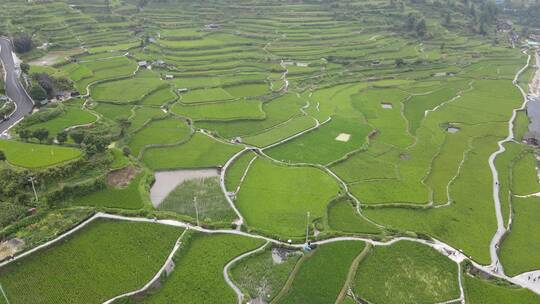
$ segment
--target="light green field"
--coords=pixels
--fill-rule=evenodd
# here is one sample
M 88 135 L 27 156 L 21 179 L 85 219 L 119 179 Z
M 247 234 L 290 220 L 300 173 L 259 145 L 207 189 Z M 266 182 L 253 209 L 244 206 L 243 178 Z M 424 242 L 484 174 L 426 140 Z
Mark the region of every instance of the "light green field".
M 280 262 L 275 262 L 272 256 L 272 250 L 269 249 L 259 253 L 249 256 L 235 264 L 231 270 L 232 277 L 242 289 L 247 290 L 251 299 L 261 298 L 269 301 L 273 299 L 283 287 L 298 261 L 302 256 L 299 251 L 292 251 L 288 253 L 286 258 Z
M 530 122 L 525 111 L 519 109 L 514 126 L 515 138 L 504 144 L 505 151 L 494 159 L 500 184 L 495 186 L 488 160 L 500 147 L 496 143 L 508 137 L 511 112 L 523 105 L 523 96 L 515 84 L 527 91 L 536 68 L 534 57 L 526 66 L 527 54 L 534 55 L 533 47 L 525 51 L 524 32 L 538 27 L 532 16 L 539 6 L 525 1 L 382 1 L 242 1 L 117 1 L 52 0 L 48 1 L 0 1 L 0 33 L 8 37 L 29 34 L 34 48 L 17 56 L 31 65 L 29 75 L 34 85 L 38 77 L 31 73 L 48 73 L 57 91 L 79 91 L 81 99 L 43 106 L 10 132 L 16 138 L 20 129 L 48 128 L 50 143 L 59 131 L 77 124 L 92 124 L 77 131 L 112 142 L 107 151 L 100 153 L 86 140 L 80 150 L 0 140 L 0 150 L 6 150 L 7 162 L 1 162 L 0 199 L 7 213 L 0 217 L 4 230 L 0 231 L 0 240 L 12 239 L 19 228 L 45 240 L 54 234 L 43 234 L 40 223 L 63 210 L 101 210 L 144 217 L 187 219 L 192 223 L 197 216 L 192 202 L 197 195 L 202 226 L 228 228 L 235 217 L 216 179 L 187 182 L 175 189 L 160 208 L 152 208 L 147 197 L 151 171 L 221 167 L 240 151 L 244 151 L 223 173 L 226 190 L 246 221 L 239 230 L 283 241 L 302 242 L 308 229 L 310 239 L 351 236 L 382 240 L 394 236 L 439 240 L 459 250 L 479 264 L 490 264 L 489 245 L 498 227 L 492 191 L 499 192 L 503 222 L 511 230 L 501 244 L 500 257 L 508 276 L 539 268 L 536 198 L 518 198 L 540 192 L 535 149 L 522 142 Z M 375 246 L 357 271 L 350 262 L 360 249 L 361 243 L 324 245 L 300 260 L 298 252 L 282 265 L 268 247 L 255 256 L 239 262 L 230 274 L 245 294 L 244 302 L 267 303 L 446 303 L 458 298 L 456 264 L 423 245 L 399 242 L 390 246 Z M 253 249 L 258 241 L 234 236 L 197 236 L 179 252 L 172 274 L 146 294 L 119 301 L 123 303 L 236 303 L 235 293 L 223 282 L 223 265 L 246 250 Z M 540 303 L 523 290 L 474 278 L 464 274 L 467 303 Z M 124 188 L 105 187 L 89 193 L 90 182 L 106 178 L 109 171 L 130 166 L 139 170 L 136 178 Z M 24 168 L 38 169 L 38 194 L 49 199 L 34 203 Z M 509 32 L 497 30 L 497 22 L 512 20 L 513 32 L 521 34 L 518 43 L 509 42 Z M 352 292 L 345 296 L 344 276 L 348 269 Z M 60 196 L 59 188 L 69 192 L 57 202 L 48 196 Z M 38 208 L 35 216 L 25 214 L 32 206 Z M 152 67 L 137 67 L 142 60 Z M 0 116 L 7 110 L 0 101 Z M 57 165 L 78 158 L 68 166 Z M 88 289 L 98 284 L 89 280 Z M 65 146 L 74 144 L 71 136 Z
M 358 215 L 356 209 L 352 206 L 350 201 L 342 199 L 331 204 L 328 209 L 328 224 L 331 229 L 348 233 L 359 233 L 376 234 L 381 232 L 379 228 Z
M 371 253 L 361 262 L 357 270 L 354 291 L 364 299 L 373 303 L 434 303 L 459 298 L 458 267 L 454 262 L 431 248 L 421 244 L 405 241 L 401 241 L 389 246 L 375 247 Z
M 301 265 L 288 291 L 277 303 L 332 303 L 336 301 L 337 297 L 345 282 L 350 267 L 354 258 L 361 252 L 365 245 L 363 242 L 336 242 L 331 244 L 323 245 L 316 249 L 312 256 L 306 258 Z M 333 275 L 329 276 L 330 272 Z
M 48 130 L 51 137 L 55 136 L 60 132 L 65 130 L 66 128 L 74 126 L 85 125 L 95 122 L 97 119 L 95 115 L 86 110 L 80 108 L 76 106 L 68 106 L 60 115 L 55 117 L 52 119 L 45 122 L 34 124 L 29 127 L 30 130 L 34 130 L 44 128 Z
M 290 167 L 279 165 L 263 159 L 257 159 L 252 165 L 237 197 L 236 205 L 245 218 L 248 226 L 270 233 L 285 236 L 298 236 L 305 233 L 306 212 L 310 212 L 310 221 L 325 216 L 327 203 L 339 193 L 339 185 L 328 175 L 319 169 L 308 167 Z M 258 177 L 265 176 L 264 180 Z
M 512 192 L 517 195 L 525 195 L 540 192 L 540 185 L 537 174 L 538 174 L 536 167 L 537 165 L 537 161 L 534 154 L 529 152 L 524 154 L 513 164 L 512 179 Z
M 169 102 L 171 102 L 177 99 L 177 95 L 172 91 L 170 87 L 166 86 L 164 87 L 156 90 L 150 93 L 143 98 L 141 103 L 144 105 L 159 106 Z
M 9 140 L 0 140 L 0 149 L 6 154 L 7 162 L 15 166 L 33 169 L 53 166 L 79 158 L 83 154 L 80 150 L 73 148 L 48 145 L 35 144 Z
M 259 147 L 265 147 L 269 145 L 273 144 L 279 141 L 290 137 L 308 129 L 315 126 L 316 124 L 314 119 L 308 116 L 299 116 L 301 117 L 295 118 L 288 122 L 281 125 L 276 126 L 270 129 L 259 134 L 254 135 L 243 138 L 243 140 L 245 143 Z
M 236 219 L 236 215 L 227 201 L 220 187 L 219 180 L 216 176 L 215 178 L 210 178 L 187 180 L 174 189 L 164 200 L 158 207 L 160 210 L 171 211 L 190 216 L 194 219 L 198 219 L 202 222 L 211 222 L 216 221 L 227 222 L 231 222 Z M 197 209 L 195 208 L 196 203 Z
M 232 155 L 241 150 L 239 146 L 232 145 L 219 142 L 203 134 L 196 132 L 188 142 L 176 146 L 159 148 L 151 148 L 146 150 L 142 159 L 147 166 L 155 170 L 159 170 L 185 168 L 203 168 L 216 167 L 224 164 Z
M 532 304 L 539 303 L 540 297 L 527 289 L 510 286 L 498 285 L 492 282 L 489 282 L 479 278 L 475 278 L 465 274 L 463 274 L 464 279 L 465 299 L 468 303 L 475 304 L 492 303 L 511 304 L 515 303 Z
M 193 105 L 185 106 L 179 103 L 175 104 L 171 110 L 175 113 L 187 117 L 189 117 L 194 120 L 219 120 L 221 121 L 243 119 L 265 119 L 265 114 L 262 110 L 262 106 L 261 102 L 255 100 L 223 102 L 200 105 Z
M 180 142 L 186 140 L 190 133 L 190 129 L 184 121 L 173 118 L 165 119 L 153 121 L 148 124 L 142 129 L 133 135 L 133 136 L 129 142 L 129 146 L 133 155 L 139 157 L 143 149 L 148 146 L 161 145 L 168 145 Z
M 293 163 L 310 163 L 327 164 L 346 156 L 346 154 L 362 148 L 363 144 L 367 143 L 367 137 L 371 129 L 368 125 L 363 124 L 362 122 L 351 119 L 335 116 L 331 121 L 323 125 L 319 128 L 282 145 L 273 148 L 268 151 L 268 155 L 276 159 Z M 342 133 L 350 135 L 350 139 L 345 142 L 335 139 Z
M 181 101 L 184 103 L 194 103 L 203 102 L 218 101 L 231 99 L 234 97 L 228 93 L 228 92 L 221 88 L 213 88 L 209 89 L 205 89 L 189 91 L 181 95 Z
M 139 288 L 151 279 L 164 262 L 175 242 L 182 232 L 179 228 L 149 223 L 136 223 L 117 221 L 98 220 L 65 241 L 61 241 L 56 245 L 33 254 L 28 257 L 0 269 L 0 281 L 10 303 L 76 303 L 103 302 L 119 294 Z
M 140 190 L 141 186 L 141 180 L 144 174 L 140 174 L 130 181 L 129 185 L 123 188 L 118 188 L 107 186 L 105 188 L 97 190 L 89 194 L 75 197 L 72 203 L 73 205 L 102 207 L 128 209 L 140 209 L 144 206 L 142 199 Z
M 258 121 L 259 120 L 242 120 L 227 122 L 201 122 L 196 125 L 206 129 L 218 131 L 219 135 L 228 138 L 239 136 L 255 135 L 260 133 L 279 124 L 287 121 L 293 117 L 300 115 L 300 107 L 304 105 L 305 101 L 293 94 L 286 94 L 263 104 L 263 110 L 266 114 L 266 119 Z
M 539 269 L 540 267 L 540 258 L 534 253 L 540 250 L 540 223 L 537 219 L 540 209 L 540 198 L 512 198 L 512 207 L 514 211 L 514 215 L 511 229 L 508 235 L 501 244 L 499 256 L 504 267 L 505 273 L 510 276 L 517 275 L 521 273 Z
M 91 97 L 95 100 L 112 101 L 123 102 L 127 103 L 141 100 L 145 96 L 159 89 L 167 84 L 159 78 L 159 76 L 145 69 L 139 71 L 137 75 L 132 78 L 101 83 L 96 85 L 91 88 Z
M 136 107 L 134 110 L 135 115 L 131 117 L 130 121 L 130 125 L 128 131 L 132 132 L 136 132 L 141 128 L 147 123 L 148 123 L 153 119 L 159 119 L 165 117 L 167 114 L 160 109 L 159 108 L 142 106 L 143 107 Z
M 248 168 L 248 165 L 256 158 L 256 154 L 247 152 L 244 153 L 231 164 L 228 168 L 226 172 L 225 179 L 225 184 L 229 192 L 230 191 L 235 191 L 240 184 L 242 178 L 245 172 Z
M 146 298 L 144 303 L 232 303 L 236 301 L 236 295 L 228 286 L 223 277 L 223 268 L 228 261 L 241 254 L 262 245 L 262 241 L 239 236 L 218 234 L 212 235 L 194 234 L 180 250 L 175 259 L 175 271 L 165 281 L 158 292 Z

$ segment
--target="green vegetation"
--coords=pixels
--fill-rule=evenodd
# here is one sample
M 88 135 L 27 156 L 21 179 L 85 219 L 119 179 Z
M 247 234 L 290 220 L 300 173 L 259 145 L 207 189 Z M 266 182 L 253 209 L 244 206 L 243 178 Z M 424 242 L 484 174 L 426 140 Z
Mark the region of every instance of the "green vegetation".
M 306 257 L 287 292 L 277 303 L 331 303 L 335 302 L 340 291 L 343 287 L 350 267 L 353 260 L 362 250 L 366 244 L 360 242 L 337 242 L 324 245 L 316 249 L 312 256 Z
M 232 276 L 239 286 L 248 292 L 250 299 L 264 299 L 269 302 L 275 297 L 284 285 L 293 269 L 302 255 L 297 251 L 288 250 L 277 248 L 272 248 L 256 254 L 249 256 L 235 264 L 231 270 Z
M 259 134 L 251 135 L 242 139 L 247 143 L 259 147 L 265 147 L 275 143 L 279 141 L 290 137 L 308 129 L 315 126 L 315 122 L 314 119 L 308 116 L 301 116 L 281 125 L 276 126 L 270 129 Z
M 190 216 L 194 219 L 198 217 L 201 222 L 210 222 L 214 221 L 231 222 L 236 218 L 236 215 L 229 205 L 220 187 L 219 180 L 216 176 L 215 178 L 211 178 L 195 179 L 186 181 L 181 184 L 170 193 L 159 206 L 160 210 L 172 211 Z M 195 210 L 195 203 L 197 207 Z
M 468 303 L 474 304 L 491 303 L 511 304 L 516 303 L 531 304 L 538 303 L 540 297 L 527 289 L 515 287 L 516 286 L 501 285 L 468 275 L 469 274 L 463 274 L 464 279 L 465 299 Z
M 144 302 L 151 303 L 169 303 L 173 302 L 190 303 L 232 303 L 236 301 L 236 296 L 226 283 L 223 277 L 223 268 L 229 260 L 243 253 L 262 245 L 262 241 L 234 235 L 216 234 L 211 235 L 195 234 L 189 242 L 185 242 L 175 258 L 175 270 L 156 293 L 148 297 Z
M 377 303 L 430 303 L 447 301 L 452 299 L 459 298 L 458 269 L 457 265 L 446 257 L 428 246 L 408 241 L 401 241 L 389 246 L 376 247 L 360 264 L 356 274 L 355 293 L 370 302 Z
M 140 173 L 134 179 L 130 181 L 128 185 L 123 187 L 106 186 L 87 195 L 79 196 L 72 201 L 74 205 L 117 208 L 128 209 L 138 209 L 142 208 L 144 204 L 142 200 L 140 191 L 141 185 L 141 181 L 144 177 L 144 173 Z
M 166 85 L 159 77 L 159 76 L 145 69 L 139 71 L 135 77 L 123 80 L 104 82 L 94 86 L 91 89 L 91 97 L 95 100 L 99 100 L 123 102 L 132 102 L 141 100 L 144 97 Z
M 328 224 L 331 229 L 349 233 L 359 233 L 376 234 L 382 232 L 375 225 L 369 222 L 364 218 L 361 217 L 357 214 L 355 209 L 348 200 L 341 199 L 329 205 L 328 212 Z
M 499 248 L 503 268 L 509 275 L 538 268 L 535 229 L 536 197 L 521 197 L 539 192 L 536 151 L 522 141 L 530 124 L 525 110 L 519 110 L 514 126 L 515 138 L 509 140 L 495 160 L 500 185 L 493 185 L 493 174 L 488 161 L 508 134 L 510 114 L 524 103 L 518 84 L 526 91 L 535 71 L 534 59 L 527 65 L 523 46 L 538 37 L 536 14 L 540 6 L 528 1 L 385 1 L 290 1 L 277 4 L 263 1 L 185 1 L 49 0 L 0 2 L 0 33 L 12 39 L 22 61 L 21 70 L 30 76 L 29 92 L 39 100 L 73 93 L 81 98 L 44 104 L 9 131 L 10 141 L 0 141 L 0 172 L 1 238 L 6 241 L 21 235 L 30 248 L 64 231 L 87 214 L 104 210 L 124 215 L 195 220 L 194 200 L 197 196 L 202 226 L 227 228 L 235 217 L 215 178 L 188 182 L 175 189 L 159 209 L 150 207 L 148 196 L 152 171 L 229 166 L 224 174 L 226 190 L 246 220 L 240 230 L 284 241 L 301 242 L 307 229 L 310 240 L 352 235 L 382 240 L 392 235 L 438 239 L 484 265 L 491 262 L 489 247 L 498 225 L 492 194 L 498 190 L 504 224 L 512 228 Z M 376 303 L 441 302 L 457 297 L 455 272 L 440 255 L 425 248 L 406 248 L 395 254 L 402 244 L 374 248 L 355 278 L 357 250 L 343 249 L 344 259 L 323 258 L 327 244 L 296 262 L 296 255 L 284 264 L 272 264 L 268 250 L 242 261 L 230 272 L 251 300 L 281 297 L 281 301 L 335 303 L 350 303 L 354 297 Z M 120 302 L 234 302 L 234 295 L 221 278 L 222 265 L 256 245 L 241 237 L 216 242 L 219 249 L 195 236 L 196 252 L 185 241 L 173 272 L 146 294 Z M 503 302 L 519 301 L 521 293 L 500 285 Z M 0 100 L 0 119 L 13 110 L 15 104 Z M 353 284 L 354 294 L 345 295 L 343 269 L 350 266 L 346 284 Z M 469 293 L 468 299 L 481 298 L 488 286 Z M 334 265 L 324 276 L 317 272 Z M 64 213 L 66 222 L 56 225 Z M 318 279 L 302 277 L 304 272 Z M 9 251 L 5 242 L 0 251 Z M 399 275 L 391 275 L 390 265 Z
M 226 172 L 225 179 L 225 184 L 228 191 L 236 191 L 237 187 L 240 186 L 241 180 L 249 166 L 256 158 L 256 154 L 249 152 L 244 153 L 233 162 Z
M 512 205 L 514 212 L 512 227 L 509 234 L 504 240 L 501 245 L 500 254 L 501 263 L 504 265 L 505 273 L 512 276 L 525 272 L 540 268 L 540 258 L 535 254 L 540 248 L 540 224 L 537 219 L 540 209 L 540 198 L 513 198 Z
M 537 162 L 533 153 L 529 152 L 530 153 L 524 153 L 514 164 L 512 174 L 512 192 L 517 195 L 525 195 L 540 192 L 540 184 L 538 180 L 536 165 Z
M 187 139 L 191 131 L 184 121 L 172 118 L 170 119 L 164 119 L 151 122 L 142 129 L 133 135 L 133 136 L 129 142 L 129 146 L 133 155 L 136 156 L 140 155 L 144 147 L 150 146 L 169 145 L 183 141 Z
M 51 119 L 43 122 L 39 122 L 31 125 L 29 127 L 30 130 L 34 130 L 44 128 L 49 131 L 49 134 L 53 136 L 53 137 L 60 132 L 70 127 L 90 124 L 96 121 L 96 116 L 84 109 L 82 109 L 80 103 L 77 101 L 71 101 L 63 110 L 61 114 L 55 116 Z
M 82 154 L 80 150 L 72 148 L 46 145 L 19 142 L 10 140 L 0 140 L 0 150 L 4 151 L 6 156 L 7 162 L 15 166 L 33 169 L 47 167 L 60 164 L 66 162 L 79 158 Z
M 148 223 L 136 223 L 117 221 L 98 220 L 68 239 L 48 249 L 41 250 L 17 262 L 0 269 L 0 281 L 11 303 L 76 303 L 103 302 L 121 293 L 139 288 L 149 281 L 165 261 L 175 241 L 182 231 L 178 228 Z
M 346 154 L 359 149 L 366 143 L 367 136 L 372 129 L 367 125 L 359 124 L 353 120 L 336 116 L 329 122 L 323 125 L 318 129 L 284 144 L 268 150 L 268 155 L 276 159 L 296 163 L 309 163 L 328 164 L 345 156 Z M 338 140 L 339 134 L 346 134 L 351 137 L 345 141 Z
M 129 158 L 125 156 L 123 152 L 120 149 L 114 148 L 110 150 L 113 157 L 113 161 L 110 166 L 112 170 L 115 170 L 124 168 L 130 164 L 130 162 Z
M 327 203 L 337 196 L 340 189 L 337 183 L 331 177 L 321 170 L 310 167 L 289 167 L 277 164 L 265 159 L 257 159 L 251 166 L 247 176 L 238 193 L 236 204 L 249 226 L 258 229 L 283 236 L 299 236 L 305 233 L 306 213 L 310 212 L 310 221 L 325 216 Z M 259 178 L 264 175 L 263 179 Z
M 173 113 L 192 118 L 194 120 L 219 120 L 224 121 L 224 120 L 247 119 L 264 119 L 265 115 L 262 111 L 262 107 L 261 102 L 254 100 L 242 101 L 236 101 L 220 103 L 215 103 L 200 105 L 193 105 L 185 106 L 179 103 L 175 104 L 172 108 Z
M 203 168 L 216 167 L 222 165 L 235 153 L 240 151 L 240 147 L 227 144 L 217 141 L 204 134 L 196 132 L 188 142 L 176 146 L 157 148 L 151 148 L 146 150 L 142 159 L 147 166 L 155 170 L 159 170 L 185 168 Z

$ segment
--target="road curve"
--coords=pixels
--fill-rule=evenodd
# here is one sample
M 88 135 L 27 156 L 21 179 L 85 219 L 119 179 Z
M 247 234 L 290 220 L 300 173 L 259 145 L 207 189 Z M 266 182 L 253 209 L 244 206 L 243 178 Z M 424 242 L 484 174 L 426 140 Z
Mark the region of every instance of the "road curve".
M 2 134 L 21 120 L 24 116 L 32 111 L 34 104 L 32 100 L 29 96 L 20 82 L 16 69 L 13 57 L 11 41 L 5 37 L 0 37 L 0 59 L 4 68 L 5 74 L 5 85 L 6 93 L 16 104 L 16 109 L 10 118 L 0 123 L 0 134 Z

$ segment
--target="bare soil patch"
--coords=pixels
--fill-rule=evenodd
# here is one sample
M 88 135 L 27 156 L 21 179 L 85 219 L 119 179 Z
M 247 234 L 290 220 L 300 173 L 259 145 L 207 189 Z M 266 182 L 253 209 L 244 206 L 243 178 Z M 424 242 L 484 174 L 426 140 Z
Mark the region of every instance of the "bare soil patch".
M 0 261 L 1 261 L 11 256 L 12 256 L 17 252 L 24 246 L 24 241 L 20 239 L 15 238 L 10 240 L 0 243 Z
M 130 166 L 110 172 L 107 176 L 107 185 L 113 187 L 126 187 L 137 174 L 138 172 L 137 168 L 136 168 L 132 166 Z
M 348 142 L 350 139 L 351 135 L 346 133 L 340 133 L 335 139 L 335 140 L 343 142 Z

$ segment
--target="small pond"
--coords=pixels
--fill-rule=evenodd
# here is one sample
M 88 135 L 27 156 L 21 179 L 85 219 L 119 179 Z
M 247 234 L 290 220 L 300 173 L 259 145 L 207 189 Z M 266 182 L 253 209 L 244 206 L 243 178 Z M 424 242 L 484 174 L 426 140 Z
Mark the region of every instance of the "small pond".
M 167 171 L 160 171 L 155 173 L 155 178 L 156 180 L 150 191 L 150 197 L 154 207 L 158 207 L 169 194 L 179 185 L 188 180 L 193 179 L 219 176 L 218 170 L 214 168 L 209 169 L 186 169 Z

